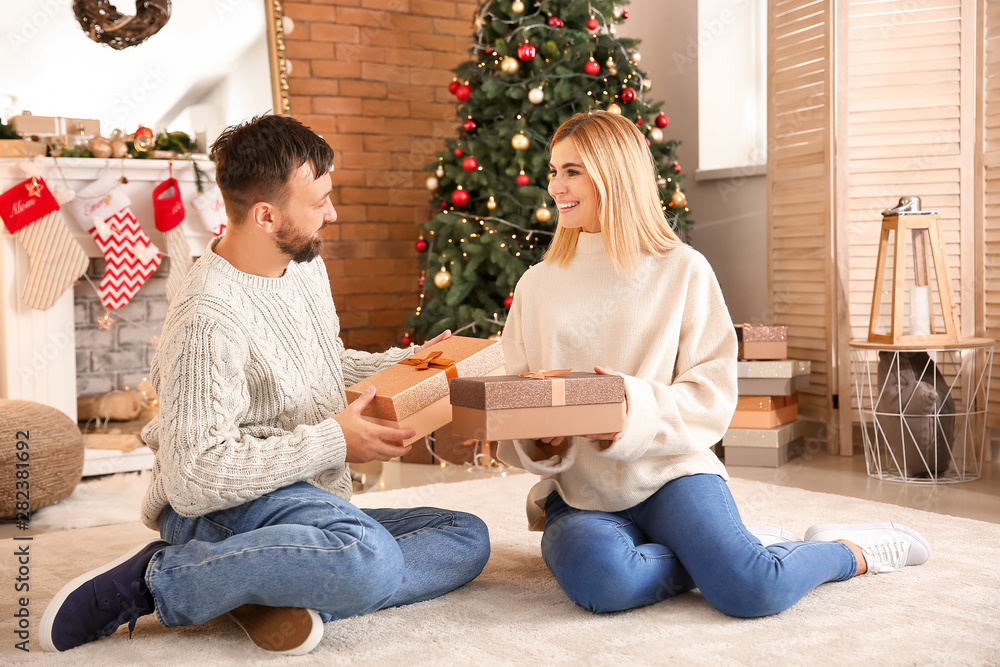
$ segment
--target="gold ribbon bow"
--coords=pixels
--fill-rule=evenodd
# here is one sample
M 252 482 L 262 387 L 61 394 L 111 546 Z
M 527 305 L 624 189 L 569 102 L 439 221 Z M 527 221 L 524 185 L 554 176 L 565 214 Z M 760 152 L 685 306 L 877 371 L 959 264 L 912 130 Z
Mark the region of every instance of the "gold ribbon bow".
M 553 370 L 521 373 L 520 377 L 532 379 L 551 380 L 551 388 L 552 392 L 551 401 L 551 406 L 565 406 L 565 380 L 560 377 L 571 372 L 572 369 L 557 369 Z
M 412 357 L 402 360 L 400 364 L 415 366 L 415 370 L 419 371 L 433 369 L 444 369 L 447 377 L 451 379 L 457 378 L 457 370 L 455 365 L 455 361 L 440 357 L 443 353 L 439 351 L 428 352 L 425 358 L 416 357 Z

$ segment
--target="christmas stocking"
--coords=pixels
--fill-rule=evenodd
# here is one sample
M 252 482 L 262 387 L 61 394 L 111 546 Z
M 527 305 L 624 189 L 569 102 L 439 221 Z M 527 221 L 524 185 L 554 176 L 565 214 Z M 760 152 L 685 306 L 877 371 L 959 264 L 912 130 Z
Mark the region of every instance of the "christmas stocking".
M 128 304 L 132 298 L 160 264 L 161 259 L 159 251 L 138 224 L 130 208 L 131 202 L 114 177 L 108 177 L 94 182 L 78 192 L 70 206 L 82 227 L 87 230 L 104 255 L 108 265 L 98 287 L 101 302 L 107 308 L 118 309 Z
M 45 310 L 51 307 L 68 287 L 84 273 L 89 261 L 84 250 L 63 223 L 59 206 L 41 178 L 33 177 L 18 184 L 0 196 L 0 214 L 7 228 L 24 247 L 29 256 L 30 266 L 21 297 L 23 302 L 32 309 Z
M 206 228 L 216 236 L 221 236 L 225 231 L 227 224 L 227 217 L 223 200 L 218 186 L 212 185 L 192 200 L 192 203 L 198 212 Z
M 180 224 L 185 216 L 185 212 L 178 182 L 172 177 L 159 184 L 153 191 L 153 202 L 155 223 L 158 230 L 166 235 L 167 253 L 170 261 L 166 287 L 167 300 L 172 302 L 193 263 L 188 243 Z

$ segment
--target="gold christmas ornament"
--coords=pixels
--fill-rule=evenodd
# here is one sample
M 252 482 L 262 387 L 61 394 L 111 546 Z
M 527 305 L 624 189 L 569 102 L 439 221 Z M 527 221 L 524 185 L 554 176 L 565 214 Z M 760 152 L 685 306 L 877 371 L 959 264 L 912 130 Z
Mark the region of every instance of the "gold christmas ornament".
M 439 186 L 439 182 L 438 178 L 434 176 L 429 176 L 426 181 L 426 188 L 430 191 L 436 191 Z
M 547 207 L 543 206 L 536 210 L 535 215 L 536 219 L 540 222 L 544 223 L 549 222 L 552 216 L 552 213 Z
M 670 206 L 674 208 L 678 208 L 683 207 L 687 204 L 686 195 L 679 190 L 678 190 L 671 194 L 670 199 Z
M 544 100 L 544 92 L 541 86 L 530 89 L 528 96 L 530 102 L 534 104 L 541 104 Z
M 647 78 L 643 80 L 642 86 L 645 91 L 650 91 L 652 87 L 652 82 L 650 78 Z
M 524 3 L 520 0 L 515 0 L 511 6 L 511 10 L 515 13 L 519 14 L 523 12 L 525 8 Z
M 616 104 L 613 103 L 608 106 L 606 110 L 610 113 L 617 115 L 621 115 L 621 108 Z
M 487 203 L 487 208 L 492 211 L 496 209 L 497 205 L 495 198 L 491 195 Z
M 442 178 L 445 174 L 445 170 L 444 172 L 443 166 L 439 165 L 435 171 L 435 175 L 439 178 Z
M 610 67 L 608 71 L 609 75 L 614 76 L 618 75 L 618 71 L 616 67 Z
M 102 137 L 96 136 L 89 141 L 89 149 L 95 158 L 108 158 L 112 156 L 112 143 L 107 139 Z
M 657 178 L 657 183 L 658 187 L 662 188 L 666 186 L 667 182 L 665 178 L 661 176 Z
M 124 158 L 128 153 L 128 149 L 126 141 L 122 139 L 111 140 L 111 145 L 112 153 L 111 157 L 116 158 Z
M 661 142 L 663 139 L 663 133 L 661 129 L 657 127 L 652 127 L 649 131 L 648 135 L 651 141 L 657 142 Z
M 611 69 L 615 67 L 615 62 L 613 58 L 609 57 L 605 64 L 605 66 L 609 69 Z
M 511 142 L 512 147 L 516 150 L 527 150 L 530 145 L 530 140 L 523 133 L 519 133 L 513 136 Z
M 510 74 L 516 73 L 519 69 L 519 64 L 517 59 L 507 56 L 502 59 L 501 64 L 501 68 L 503 72 Z
M 434 284 L 440 289 L 448 288 L 451 282 L 451 274 L 443 267 L 434 277 Z
M 641 58 L 642 58 L 640 51 L 636 51 L 632 54 L 631 58 L 632 62 L 633 62 L 637 64 L 641 62 Z

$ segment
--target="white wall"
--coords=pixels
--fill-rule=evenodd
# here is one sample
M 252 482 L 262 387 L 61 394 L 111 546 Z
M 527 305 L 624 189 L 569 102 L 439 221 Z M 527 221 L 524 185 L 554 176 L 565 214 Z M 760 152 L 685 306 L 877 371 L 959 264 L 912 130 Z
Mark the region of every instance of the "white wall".
M 687 176 L 683 184 L 695 224 L 689 239 L 691 245 L 704 254 L 714 267 L 733 318 L 737 322 L 769 322 L 766 268 L 766 180 L 764 176 L 736 176 L 722 180 L 695 182 L 694 173 L 698 166 L 698 20 L 697 3 L 692 0 L 634 0 L 628 8 L 631 17 L 619 27 L 619 35 L 641 40 L 642 65 L 654 83 L 650 93 L 655 100 L 664 101 L 663 111 L 671 120 L 664 136 L 682 141 L 677 158 Z M 716 132 L 738 131 L 734 128 L 719 127 Z M 724 34 L 713 39 L 725 39 Z

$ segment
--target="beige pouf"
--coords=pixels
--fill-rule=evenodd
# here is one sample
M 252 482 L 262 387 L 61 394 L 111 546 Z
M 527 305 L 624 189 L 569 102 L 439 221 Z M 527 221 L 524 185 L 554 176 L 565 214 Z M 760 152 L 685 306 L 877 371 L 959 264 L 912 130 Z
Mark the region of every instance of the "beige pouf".
M 7 517 L 13 516 L 25 509 L 23 503 L 27 501 L 29 511 L 34 511 L 67 497 L 81 479 L 84 460 L 82 436 L 77 424 L 59 410 L 42 404 L 22 400 L 0 399 L 0 516 Z

